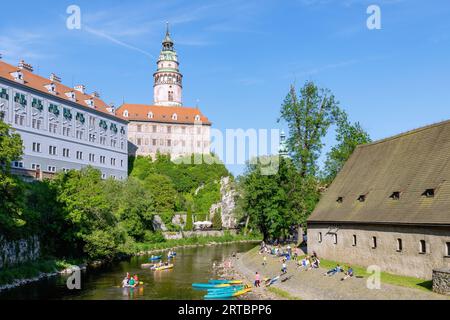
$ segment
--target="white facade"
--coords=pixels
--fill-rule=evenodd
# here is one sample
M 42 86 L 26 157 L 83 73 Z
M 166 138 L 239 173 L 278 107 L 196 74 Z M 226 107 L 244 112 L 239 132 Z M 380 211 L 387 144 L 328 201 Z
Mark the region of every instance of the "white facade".
M 13 163 L 13 168 L 21 169 L 25 171 L 48 174 L 73 169 L 80 169 L 89 165 L 101 170 L 103 178 L 127 179 L 128 166 L 127 137 L 127 122 L 110 114 L 69 101 L 34 89 L 23 84 L 19 81 L 11 81 L 0 77 L 0 119 L 11 125 L 22 138 L 24 146 L 24 153 L 22 161 Z
M 131 143 L 137 146 L 136 155 L 150 156 L 155 157 L 157 153 L 168 154 L 173 158 L 194 154 L 208 154 L 210 151 L 210 126 L 190 124 L 184 124 L 162 123 L 133 121 L 129 126 L 129 138 Z

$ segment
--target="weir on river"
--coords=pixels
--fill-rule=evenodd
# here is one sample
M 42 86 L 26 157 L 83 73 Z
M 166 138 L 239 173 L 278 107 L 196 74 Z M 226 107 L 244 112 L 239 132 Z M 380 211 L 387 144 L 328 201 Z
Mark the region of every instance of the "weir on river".
M 234 243 L 229 244 L 177 249 L 177 256 L 174 261 L 174 266 L 173 270 L 155 271 L 141 268 L 141 264 L 148 262 L 149 255 L 136 257 L 96 270 L 90 270 L 82 274 L 81 283 L 81 290 L 69 290 L 66 285 L 67 276 L 57 276 L 0 293 L 0 299 L 49 299 L 64 300 L 68 299 L 91 300 L 146 300 L 165 299 L 169 300 L 178 299 L 202 299 L 206 292 L 193 290 L 191 286 L 193 282 L 206 282 L 210 279 L 215 277 L 212 266 L 215 261 L 216 265 L 234 252 L 242 252 L 250 250 L 256 244 L 248 243 Z M 144 284 L 142 288 L 129 289 L 121 288 L 121 283 L 127 271 L 132 275 L 137 274 Z M 167 252 L 164 252 L 166 262 Z

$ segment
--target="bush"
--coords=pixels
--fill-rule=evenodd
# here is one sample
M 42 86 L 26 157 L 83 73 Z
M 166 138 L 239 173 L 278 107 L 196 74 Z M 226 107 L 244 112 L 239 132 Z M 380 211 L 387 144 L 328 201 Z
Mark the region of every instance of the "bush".
M 92 233 L 84 237 L 85 242 L 84 250 L 87 255 L 92 259 L 104 259 L 111 260 L 115 257 L 117 253 L 118 244 L 112 232 L 101 230 L 94 230 Z
M 145 244 L 146 243 L 162 243 L 166 241 L 162 233 L 163 232 L 158 231 L 156 232 L 146 231 L 144 237 Z

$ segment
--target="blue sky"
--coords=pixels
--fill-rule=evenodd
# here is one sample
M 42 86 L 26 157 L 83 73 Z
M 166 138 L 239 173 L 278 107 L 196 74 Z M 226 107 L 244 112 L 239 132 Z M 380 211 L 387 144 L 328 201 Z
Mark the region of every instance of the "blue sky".
M 198 100 L 201 109 L 219 129 L 234 128 L 270 129 L 284 127 L 277 123 L 280 106 L 292 82 L 300 86 L 309 79 L 333 92 L 353 121 L 359 121 L 375 140 L 428 124 L 450 118 L 450 2 L 446 0 L 425 1 L 415 0 L 291 0 L 201 1 L 195 0 L 101 1 L 25 1 L 17 0 L 2 2 L 2 11 L 11 13 L 0 18 L 0 51 L 5 61 L 16 64 L 21 57 L 33 65 L 37 73 L 46 76 L 53 72 L 62 77 L 64 84 L 86 84 L 88 92 L 99 91 L 106 102 L 152 103 L 152 76 L 160 49 L 166 21 L 170 22 L 184 77 L 184 103 L 188 106 L 195 106 Z M 82 12 L 82 30 L 67 30 L 66 25 L 66 8 L 72 4 L 78 5 Z M 368 30 L 366 26 L 367 6 L 375 3 L 381 7 L 382 30 Z M 324 152 L 333 144 L 333 134 L 326 138 L 327 146 Z M 236 175 L 242 171 L 241 165 L 229 167 Z

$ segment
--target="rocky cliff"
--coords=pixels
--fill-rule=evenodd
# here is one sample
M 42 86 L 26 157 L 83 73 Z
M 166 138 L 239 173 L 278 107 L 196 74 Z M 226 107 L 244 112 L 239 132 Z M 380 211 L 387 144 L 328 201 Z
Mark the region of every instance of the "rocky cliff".
M 221 197 L 221 201 L 217 203 L 212 205 L 209 212 L 211 221 L 216 210 L 220 210 L 222 217 L 222 227 L 225 229 L 235 229 L 237 221 L 235 217 L 234 212 L 236 205 L 235 199 L 237 195 L 237 193 L 231 181 L 230 177 L 222 177 L 220 183 L 221 185 L 220 189 Z

